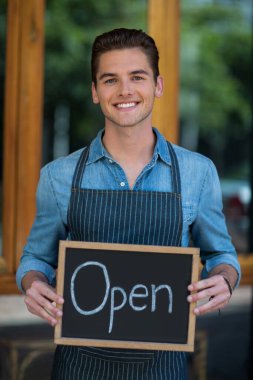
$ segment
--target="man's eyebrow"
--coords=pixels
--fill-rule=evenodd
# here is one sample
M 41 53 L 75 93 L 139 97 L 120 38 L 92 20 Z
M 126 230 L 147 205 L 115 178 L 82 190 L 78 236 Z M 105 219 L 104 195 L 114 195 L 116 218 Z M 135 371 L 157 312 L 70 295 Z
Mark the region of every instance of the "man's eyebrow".
M 150 74 L 146 71 L 142 69 L 138 69 L 140 70 L 135 70 L 130 73 L 130 74 L 134 75 L 141 74 L 148 75 Z
M 117 75 L 116 73 L 112 73 L 108 72 L 109 73 L 104 73 L 100 75 L 98 79 L 101 80 L 102 80 L 109 77 L 116 77 Z M 133 75 L 139 75 L 141 74 L 146 75 L 150 75 L 147 71 L 142 69 L 138 69 L 138 70 L 131 71 L 130 74 Z
M 108 77 L 113 77 L 117 75 L 115 73 L 111 73 L 107 72 L 109 73 L 104 73 L 101 75 L 100 76 L 98 79 L 101 80 Z

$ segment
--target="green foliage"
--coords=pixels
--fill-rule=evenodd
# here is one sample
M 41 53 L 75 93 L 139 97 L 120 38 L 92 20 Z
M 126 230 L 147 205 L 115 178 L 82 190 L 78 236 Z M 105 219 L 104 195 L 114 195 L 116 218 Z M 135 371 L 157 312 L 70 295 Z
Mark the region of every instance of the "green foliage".
M 230 155 L 227 165 L 233 165 L 233 152 L 229 152 L 229 143 L 234 149 L 236 139 L 238 139 L 238 159 L 244 161 L 248 159 L 248 143 L 252 118 L 251 102 L 252 92 L 251 84 L 252 62 L 252 21 L 248 19 L 241 4 L 222 5 L 218 2 L 199 5 L 193 2 L 182 0 L 181 47 L 181 112 L 182 128 L 188 128 L 190 117 L 196 123 L 198 132 L 196 143 L 201 151 L 200 141 L 204 142 L 206 146 L 209 145 L 210 154 L 217 164 L 221 164 L 222 155 Z M 247 0 L 244 4 L 253 7 Z
M 251 47 L 252 41 L 251 30 L 245 21 L 244 17 L 238 9 L 233 7 L 223 7 L 216 4 L 207 6 L 183 8 L 181 40 L 182 45 L 182 62 L 181 76 L 182 92 L 187 92 L 189 97 L 192 92 L 197 92 L 200 98 L 199 109 L 199 121 L 201 129 L 222 132 L 231 114 L 236 114 L 242 123 L 242 128 L 248 129 L 251 115 L 250 104 L 250 90 L 249 86 L 251 65 Z M 182 116 L 187 113 L 186 106 L 182 108 Z M 189 57 L 189 51 L 192 56 Z
M 47 121 L 47 128 L 52 129 L 55 108 L 59 105 L 64 104 L 70 108 L 70 122 L 71 150 L 81 147 L 95 135 L 98 129 L 103 128 L 103 120 L 96 106 L 91 103 L 91 86 L 90 63 L 91 45 L 96 35 L 117 27 L 131 27 L 145 29 L 146 11 L 146 0 L 127 0 L 123 2 L 119 0 L 104 1 L 84 0 L 48 0 L 46 12 L 46 46 L 45 69 L 45 117 Z M 47 159 L 51 159 L 50 154 Z

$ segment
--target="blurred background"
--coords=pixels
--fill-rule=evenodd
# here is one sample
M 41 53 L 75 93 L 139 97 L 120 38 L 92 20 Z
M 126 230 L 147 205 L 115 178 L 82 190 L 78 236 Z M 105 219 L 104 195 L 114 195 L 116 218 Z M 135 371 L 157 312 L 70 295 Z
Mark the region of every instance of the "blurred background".
M 253 82 L 252 78 L 253 56 L 253 5 L 251 0 L 180 0 L 180 64 L 179 117 L 180 145 L 208 156 L 214 161 L 220 175 L 227 225 L 236 249 L 245 256 L 253 255 L 253 218 L 251 196 L 253 179 L 253 131 L 252 102 Z M 45 60 L 42 165 L 60 156 L 65 155 L 86 145 L 103 126 L 103 116 L 91 100 L 90 51 L 94 37 L 104 31 L 118 27 L 132 27 L 147 30 L 147 0 L 85 0 L 47 0 L 45 12 Z M 252 346 L 252 288 L 250 282 L 238 288 L 230 305 L 220 318 L 215 314 L 199 318 L 197 322 L 196 345 L 195 354 L 189 355 L 189 369 L 190 379 L 216 380 L 253 379 L 250 363 L 253 359 Z M 36 379 L 48 379 L 52 358 L 53 346 L 51 340 L 53 334 L 50 328 L 28 314 L 23 304 L 22 296 L 12 295 L 1 295 L 0 301 L 0 379 L 32 379 L 36 370 Z M 8 1 L 0 0 L 0 47 L 1 51 L 0 68 L 0 159 L 3 160 L 4 95 L 7 10 Z M 0 213 L 2 209 L 2 169 L 0 175 Z M 2 234 L 0 230 L 0 252 L 2 245 Z M 21 370 L 14 374 L 13 368 Z

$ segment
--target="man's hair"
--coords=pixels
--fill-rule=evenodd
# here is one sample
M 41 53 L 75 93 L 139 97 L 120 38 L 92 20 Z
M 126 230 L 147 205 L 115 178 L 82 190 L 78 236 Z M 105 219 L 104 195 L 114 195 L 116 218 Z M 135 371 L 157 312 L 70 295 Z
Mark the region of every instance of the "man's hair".
M 91 65 L 92 81 L 96 84 L 96 75 L 98 71 L 99 62 L 100 56 L 104 53 L 114 50 L 133 48 L 140 48 L 147 58 L 152 69 L 155 82 L 156 82 L 159 75 L 159 69 L 158 65 L 159 59 L 159 54 L 155 42 L 152 37 L 151 37 L 141 30 L 121 28 L 119 28 L 102 34 L 96 37 L 93 44 L 92 48 Z

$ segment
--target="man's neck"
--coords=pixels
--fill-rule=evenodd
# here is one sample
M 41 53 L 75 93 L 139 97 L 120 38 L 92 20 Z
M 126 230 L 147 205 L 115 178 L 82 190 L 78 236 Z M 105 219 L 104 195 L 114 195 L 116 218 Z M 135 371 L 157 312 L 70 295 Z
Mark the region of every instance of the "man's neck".
M 117 127 L 117 129 L 109 128 L 105 128 L 105 133 L 103 139 L 103 143 L 107 150 L 115 161 L 123 168 L 128 181 L 129 187 L 133 188 L 137 178 L 145 166 L 150 162 L 152 158 L 156 140 L 156 138 L 150 125 L 150 128 L 128 127 Z
M 151 126 L 149 129 L 145 128 L 131 127 L 119 127 L 115 128 L 105 128 L 105 132 L 103 138 L 103 143 L 107 150 L 114 159 L 121 164 L 124 162 L 141 162 L 146 163 L 150 161 L 153 155 L 156 138 Z

